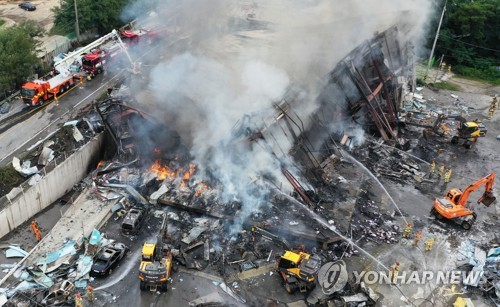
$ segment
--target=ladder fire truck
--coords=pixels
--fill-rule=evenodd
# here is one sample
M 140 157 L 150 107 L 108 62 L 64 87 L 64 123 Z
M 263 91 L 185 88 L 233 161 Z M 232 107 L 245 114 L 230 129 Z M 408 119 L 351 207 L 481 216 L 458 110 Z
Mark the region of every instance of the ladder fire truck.
M 118 64 L 118 61 L 123 52 L 126 55 L 132 66 L 132 69 L 136 70 L 135 64 L 127 51 L 127 48 L 123 42 L 119 34 L 116 30 L 107 35 L 111 35 L 106 42 L 96 47 L 90 49 L 91 52 L 84 55 L 82 59 L 82 68 L 87 74 L 87 78 L 89 79 L 115 64 Z
M 68 90 L 74 85 L 82 80 L 84 74 L 80 72 L 75 72 L 71 70 L 71 66 L 86 54 L 112 41 L 126 54 L 134 69 L 135 65 L 127 51 L 125 46 L 121 40 L 117 31 L 113 30 L 112 32 L 98 39 L 86 46 L 69 54 L 65 57 L 55 63 L 53 71 L 48 75 L 39 79 L 27 82 L 21 87 L 21 97 L 24 103 L 28 106 L 37 106 L 45 103 L 53 99 L 56 99 L 58 95 L 62 94 Z M 93 64 L 102 64 L 99 59 Z M 94 72 L 90 67 L 88 73 Z

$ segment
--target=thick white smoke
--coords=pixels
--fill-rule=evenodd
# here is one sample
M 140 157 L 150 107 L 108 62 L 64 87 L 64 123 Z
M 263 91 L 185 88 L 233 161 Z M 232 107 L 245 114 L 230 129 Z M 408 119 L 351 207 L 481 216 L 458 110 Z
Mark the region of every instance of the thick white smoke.
M 151 72 L 149 89 L 156 101 L 156 116 L 180 134 L 184 142 L 188 144 L 200 170 L 210 170 L 222 183 L 226 200 L 236 199 L 242 202 L 242 219 L 264 203 L 265 193 L 249 183 L 256 178 L 269 174 L 282 181 L 279 164 L 273 154 L 257 144 L 233 147 L 232 131 L 236 123 L 247 114 L 261 112 L 272 114 L 272 107 L 292 86 L 301 98 L 296 110 L 304 120 L 317 108 L 317 90 L 326 80 L 325 76 L 348 52 L 367 39 L 397 23 L 402 30 L 401 42 L 411 40 L 418 46 L 420 35 L 424 32 L 427 19 L 430 15 L 429 0 L 349 0 L 312 0 L 308 1 L 290 0 L 258 1 L 195 0 L 175 1 L 158 1 L 162 5 L 156 11 L 172 33 L 166 39 L 169 48 L 161 48 L 163 62 L 157 64 Z M 288 141 L 278 140 L 285 153 L 293 145 Z M 133 7 L 141 7 L 139 0 Z

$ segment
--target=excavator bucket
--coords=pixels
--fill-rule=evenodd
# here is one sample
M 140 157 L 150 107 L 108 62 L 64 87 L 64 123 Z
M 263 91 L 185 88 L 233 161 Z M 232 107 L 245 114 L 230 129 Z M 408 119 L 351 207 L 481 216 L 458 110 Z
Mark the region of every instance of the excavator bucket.
M 496 199 L 496 197 L 491 193 L 484 193 L 482 197 L 480 198 L 478 202 L 480 202 L 486 206 L 489 207 Z

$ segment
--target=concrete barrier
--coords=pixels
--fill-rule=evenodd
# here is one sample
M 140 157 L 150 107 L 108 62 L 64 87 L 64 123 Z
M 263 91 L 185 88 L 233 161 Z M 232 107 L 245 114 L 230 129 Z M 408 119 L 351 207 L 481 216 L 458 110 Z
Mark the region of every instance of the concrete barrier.
M 10 200 L 1 207 L 0 216 L 0 239 L 44 209 L 71 190 L 73 186 L 85 177 L 91 169 L 101 159 L 101 149 L 105 138 L 103 133 L 101 133 L 78 150 L 59 163 L 55 160 L 40 173 L 45 174 L 41 180 L 33 186 L 23 184 L 21 188 L 23 190 L 17 196 Z

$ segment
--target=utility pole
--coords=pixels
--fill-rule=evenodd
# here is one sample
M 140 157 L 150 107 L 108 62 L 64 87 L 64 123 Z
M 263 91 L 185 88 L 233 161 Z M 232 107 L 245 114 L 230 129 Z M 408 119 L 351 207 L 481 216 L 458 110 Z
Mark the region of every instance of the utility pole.
M 80 31 L 79 27 L 78 12 L 76 0 L 74 0 L 74 5 L 76 21 L 76 28 L 77 42 L 80 42 Z
M 432 48 L 429 58 L 427 68 L 424 77 L 424 82 L 427 78 L 428 74 L 431 64 L 431 63 L 435 48 L 438 38 L 440 29 L 446 9 L 447 1 L 449 0 L 446 0 L 443 8 L 439 24 L 437 30 L 434 42 Z

